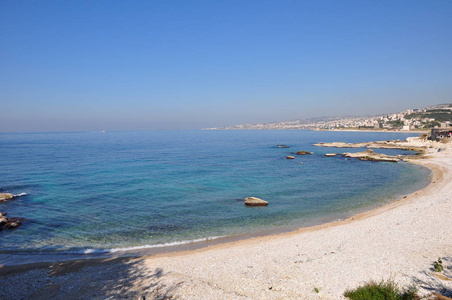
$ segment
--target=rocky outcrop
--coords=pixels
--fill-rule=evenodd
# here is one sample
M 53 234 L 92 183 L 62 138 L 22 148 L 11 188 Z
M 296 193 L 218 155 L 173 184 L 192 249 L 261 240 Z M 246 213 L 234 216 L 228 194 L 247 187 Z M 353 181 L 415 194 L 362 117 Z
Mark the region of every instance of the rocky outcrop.
M 393 156 L 382 154 L 375 153 L 373 150 L 370 149 L 365 151 L 356 153 L 343 153 L 342 156 L 345 157 L 354 158 L 358 158 L 359 160 L 368 161 L 378 161 L 393 162 L 397 162 L 401 160 L 398 156 Z
M 13 195 L 9 193 L 0 193 L 0 202 L 6 202 L 4 201 L 10 200 L 14 198 L 14 195 Z
M 431 147 L 438 146 L 430 141 L 426 141 L 425 139 L 413 137 L 408 137 L 406 141 L 394 140 L 372 142 L 356 143 L 347 143 L 339 142 L 314 144 L 314 146 L 344 148 L 362 148 L 385 149 L 398 149 L 418 152 L 417 153 L 392 156 L 390 155 L 380 154 L 374 153 L 371 149 L 371 152 L 347 153 L 343 153 L 342 156 L 349 157 L 358 158 L 361 160 L 382 161 L 397 162 L 401 160 L 407 161 L 421 159 L 427 157 L 427 154 L 432 151 Z M 325 155 L 329 157 L 334 155 Z
M 414 147 L 406 142 L 400 142 L 400 140 L 379 141 L 373 142 L 353 143 L 337 142 L 329 143 L 318 143 L 313 146 L 327 147 L 342 148 L 362 148 L 385 149 L 397 149 L 413 151 L 424 152 L 426 148 L 425 146 Z
M 245 200 L 245 205 L 250 206 L 267 206 L 268 204 L 268 202 L 264 200 L 260 199 L 256 197 L 247 197 Z
M 8 218 L 6 217 L 6 213 L 2 212 L 0 214 L 0 230 L 5 229 L 13 229 L 19 227 L 23 222 L 23 218 L 15 218 L 17 217 Z

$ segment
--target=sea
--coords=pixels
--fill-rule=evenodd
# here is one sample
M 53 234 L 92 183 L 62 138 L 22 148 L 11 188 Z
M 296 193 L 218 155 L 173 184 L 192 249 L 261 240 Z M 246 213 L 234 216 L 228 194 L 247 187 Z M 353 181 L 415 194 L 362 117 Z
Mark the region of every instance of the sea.
M 119 131 L 43 133 L 0 133 L 0 191 L 20 195 L 11 201 L 0 203 L 0 211 L 6 212 L 8 217 L 21 217 L 25 219 L 22 226 L 16 229 L 0 231 L 0 253 L 102 253 L 173 246 L 232 237 L 242 237 L 283 232 L 347 218 L 357 213 L 369 210 L 397 200 L 430 184 L 431 171 L 425 167 L 404 162 L 396 163 L 363 161 L 339 156 L 326 158 L 325 153 L 359 151 L 366 149 L 342 149 L 315 147 L 314 142 L 359 142 L 402 139 L 418 134 L 383 132 L 342 132 L 295 130 L 223 130 L 187 130 L 175 131 Z M 267 207 L 247 207 L 243 200 L 251 195 L 270 202 Z M 376 152 L 390 154 L 407 154 L 411 151 L 377 149 Z M 297 151 L 311 151 L 312 155 L 297 155 L 292 161 L 285 158 Z M 283 144 L 291 148 L 276 147 Z

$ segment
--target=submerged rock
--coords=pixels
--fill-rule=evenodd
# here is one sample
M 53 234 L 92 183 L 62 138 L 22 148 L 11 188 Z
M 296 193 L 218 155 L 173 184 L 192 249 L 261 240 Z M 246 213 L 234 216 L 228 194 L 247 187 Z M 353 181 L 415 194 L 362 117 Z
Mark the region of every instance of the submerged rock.
M 9 193 L 0 193 L 0 202 L 2 202 L 13 199 L 14 197 L 15 196 Z
M 4 215 L 1 215 L 0 218 L 0 230 L 5 229 L 13 229 L 18 227 L 21 225 L 22 225 L 24 219 L 15 217 L 9 218 L 5 217 L 5 213 L 0 213 Z
M 20 221 L 13 221 L 6 223 L 4 226 L 5 229 L 13 229 L 18 227 L 23 223 Z
M 252 206 L 267 206 L 268 204 L 268 202 L 259 198 L 255 197 L 247 197 L 245 200 L 245 205 Z
M 282 144 L 281 145 L 277 145 L 278 148 L 291 148 L 289 146 Z

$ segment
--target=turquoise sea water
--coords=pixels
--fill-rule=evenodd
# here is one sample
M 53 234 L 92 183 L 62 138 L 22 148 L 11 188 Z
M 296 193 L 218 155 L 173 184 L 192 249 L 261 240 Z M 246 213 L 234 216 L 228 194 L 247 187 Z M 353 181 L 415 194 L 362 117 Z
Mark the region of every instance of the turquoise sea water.
M 0 230 L 0 248 L 4 251 L 65 251 L 153 246 L 168 243 L 178 243 L 205 238 L 275 230 L 288 230 L 347 217 L 351 214 L 381 205 L 427 185 L 431 170 L 407 163 L 366 162 L 340 157 L 325 157 L 324 153 L 355 151 L 362 149 L 341 149 L 314 147 L 313 143 L 338 141 L 356 142 L 405 138 L 414 134 L 386 133 L 297 131 L 158 131 L 0 134 L 0 191 L 26 195 L 0 205 L 0 211 L 27 219 L 19 230 Z M 253 195 L 269 201 L 269 207 L 246 207 L 241 199 Z M 295 160 L 286 160 L 286 155 L 301 150 L 313 151 L 314 155 L 297 156 Z M 375 150 L 387 154 L 404 153 L 398 150 Z M 286 144 L 292 148 L 276 148 L 277 144 Z

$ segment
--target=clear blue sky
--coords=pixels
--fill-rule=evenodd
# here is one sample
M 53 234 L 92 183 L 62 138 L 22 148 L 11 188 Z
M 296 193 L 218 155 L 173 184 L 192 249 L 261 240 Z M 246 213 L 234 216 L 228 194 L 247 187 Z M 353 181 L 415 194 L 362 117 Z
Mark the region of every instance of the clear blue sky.
M 318 116 L 376 114 L 452 102 L 452 0 L 415 1 L 336 1 L 268 1 L 262 0 L 180 1 L 103 1 L 1 0 L 0 5 L 0 132 L 17 131 L 47 131 L 145 129 L 190 129 L 247 123 L 297 119 Z

